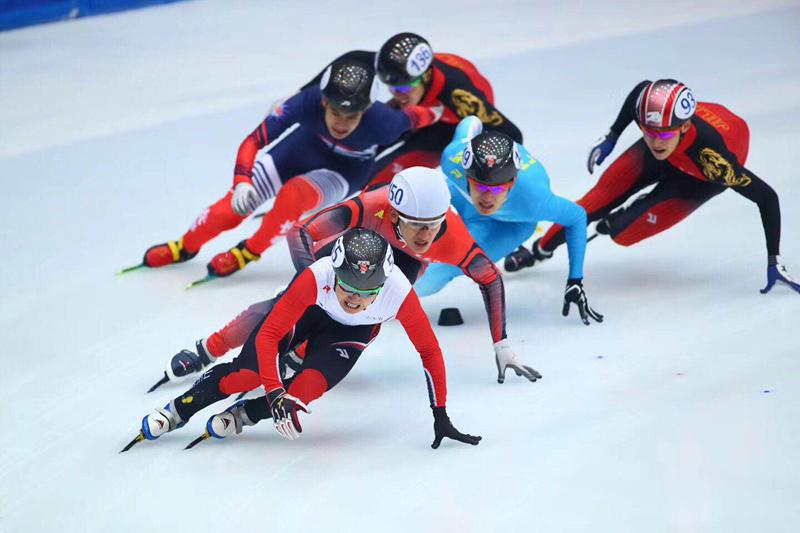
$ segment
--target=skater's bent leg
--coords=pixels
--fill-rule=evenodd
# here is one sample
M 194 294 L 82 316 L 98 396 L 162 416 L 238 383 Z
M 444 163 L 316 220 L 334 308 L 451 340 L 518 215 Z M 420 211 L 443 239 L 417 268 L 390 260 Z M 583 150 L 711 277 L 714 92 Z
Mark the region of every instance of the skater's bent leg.
M 467 227 L 477 243 L 484 251 L 491 261 L 496 262 L 501 260 L 514 251 L 529 238 L 533 235 L 538 224 L 537 222 L 530 222 L 520 223 L 499 221 L 486 217 L 477 224 L 471 221 L 467 223 Z
M 255 303 L 241 313 L 224 327 L 209 336 L 206 341 L 209 354 L 217 358 L 221 357 L 230 350 L 244 345 L 250 335 L 256 327 L 269 313 L 274 305 L 275 299 Z
M 597 184 L 580 199 L 575 202 L 584 208 L 587 214 L 587 224 L 596 221 L 604 217 L 633 194 L 652 183 L 657 176 L 657 170 L 647 153 L 647 148 L 641 139 L 630 147 L 603 172 Z M 539 244 L 544 251 L 551 252 L 566 241 L 566 236 L 564 227 L 555 223 L 541 239 Z
M 234 228 L 240 224 L 246 217 L 235 213 L 231 206 L 233 192 L 229 191 L 225 196 L 214 204 L 208 207 L 199 215 L 190 228 L 183 236 L 183 246 L 189 253 L 197 253 L 204 244 L 224 231 Z
M 191 389 L 173 401 L 176 413 L 185 421 L 203 408 L 227 397 L 231 394 L 253 390 L 261 385 L 261 381 L 258 370 L 257 352 L 255 346 L 255 331 L 248 339 L 238 356 L 229 363 L 223 363 L 213 367 L 202 375 L 194 384 Z
M 413 285 L 415 292 L 421 297 L 432 295 L 438 292 L 448 284 L 453 279 L 463 274 L 462 270 L 456 266 L 440 263 L 436 263 L 430 265 L 419 279 Z
M 307 339 L 306 355 L 298 372 L 291 378 L 283 381 L 288 394 L 293 395 L 308 405 L 340 382 L 351 370 L 364 350 L 381 329 L 379 325 L 368 325 L 348 326 L 335 321 L 317 307 L 307 311 L 296 325 L 293 337 L 281 339 L 281 352 L 293 344 L 293 340 Z M 245 401 L 245 413 L 252 423 L 271 417 L 265 396 Z M 248 339 L 240 355 L 233 363 L 257 371 L 257 358 L 255 354 L 255 334 Z M 241 382 L 241 388 L 248 386 L 247 376 L 241 373 L 238 377 L 232 378 L 225 385 L 226 391 L 230 391 Z
M 329 384 L 325 376 L 318 369 L 310 368 L 305 370 L 301 370 L 291 383 L 287 392 L 291 395 L 296 397 L 308 405 L 323 395 L 329 388 Z
M 307 368 L 305 363 L 299 372 L 290 380 L 285 380 L 288 384 L 287 393 L 299 399 L 307 405 L 321 397 L 324 393 L 344 378 L 353 366 L 362 351 L 349 345 L 348 354 L 351 360 L 338 361 L 329 353 L 313 356 L 309 355 L 309 360 L 314 359 L 318 362 L 309 364 Z M 244 405 L 245 412 L 250 421 L 254 424 L 261 420 L 272 418 L 266 396 L 247 400 Z M 340 354 L 336 352 L 339 360 L 343 359 Z M 314 365 L 320 367 L 315 369 Z
M 300 218 L 305 212 L 314 210 L 322 206 L 324 197 L 323 192 L 317 184 L 306 176 L 301 175 L 289 179 L 279 191 L 272 209 L 266 213 L 258 230 L 246 243 L 248 249 L 255 254 L 261 254 L 280 236 L 285 234 Z
M 213 367 L 201 376 L 188 391 L 172 400 L 170 405 L 171 411 L 177 414 L 184 423 L 202 409 L 227 397 L 231 393 L 225 393 L 220 390 L 220 382 L 233 371 L 232 363 L 224 363 Z
M 662 182 L 648 194 L 637 200 L 627 208 L 616 211 L 607 217 L 611 238 L 619 245 L 630 246 L 666 230 L 678 223 L 711 198 L 726 189 L 721 186 L 704 182 L 688 177 L 672 177 Z

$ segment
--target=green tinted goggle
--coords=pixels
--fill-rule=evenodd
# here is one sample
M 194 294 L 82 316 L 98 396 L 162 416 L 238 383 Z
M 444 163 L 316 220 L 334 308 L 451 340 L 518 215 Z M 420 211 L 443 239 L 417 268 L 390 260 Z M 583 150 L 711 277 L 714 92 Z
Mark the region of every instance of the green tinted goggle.
M 422 83 L 423 79 L 424 78 L 420 77 L 410 83 L 401 85 L 391 85 L 389 86 L 392 91 L 400 93 L 408 93 L 414 88 L 418 86 Z
M 382 286 L 377 287 L 372 289 L 358 289 L 347 284 L 337 277 L 337 285 L 345 292 L 351 294 L 356 294 L 362 296 L 368 297 L 377 295 L 382 290 Z

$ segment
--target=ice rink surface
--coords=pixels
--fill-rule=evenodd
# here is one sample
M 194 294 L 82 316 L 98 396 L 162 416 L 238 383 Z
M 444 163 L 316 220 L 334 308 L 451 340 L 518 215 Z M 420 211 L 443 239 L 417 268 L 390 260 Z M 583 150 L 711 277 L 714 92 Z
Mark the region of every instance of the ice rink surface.
M 676 228 L 629 249 L 599 238 L 588 246 L 585 283 L 590 301 L 607 320 L 589 327 L 559 314 L 568 261 L 564 249 L 542 266 L 506 276 L 509 336 L 519 355 L 545 375 L 536 385 L 511 376 L 498 386 L 480 291 L 464 278 L 422 302 L 433 320 L 444 306 L 460 306 L 466 325 L 437 330 L 448 364 L 448 411 L 458 429 L 485 437 L 476 449 L 449 441 L 436 451 L 421 364 L 398 324 L 389 325 L 342 384 L 311 407 L 300 441 L 283 441 L 266 422 L 233 439 L 181 450 L 226 403 L 200 413 L 187 427 L 121 455 L 116 453 L 135 434 L 142 416 L 189 386 L 172 384 L 145 396 L 171 356 L 287 282 L 293 270 L 283 243 L 235 277 L 186 292 L 183 285 L 204 274 L 206 261 L 256 229 L 253 220 L 211 242 L 193 262 L 116 278 L 115 270 L 138 261 L 148 245 L 179 237 L 201 209 L 222 195 L 230 184 L 236 149 L 276 98 L 292 92 L 343 50 L 376 48 L 398 30 L 424 34 L 436 49 L 472 58 L 494 85 L 498 106 L 523 130 L 529 150 L 545 164 L 556 192 L 576 199 L 596 182 L 584 169 L 587 148 L 610 126 L 627 92 L 642 78 L 677 77 L 693 88 L 698 99 L 722 103 L 748 120 L 752 138 L 748 167 L 779 191 L 783 217 L 782 258 L 791 272 L 800 277 L 800 171 L 796 170 L 800 129 L 800 4 L 774 1 L 650 2 L 410 2 L 368 7 L 365 1 L 219 1 L 191 2 L 0 33 L 0 250 L 0 347 L 0 531 L 412 531 L 791 532 L 800 530 L 800 297 L 781 286 L 764 297 L 766 250 L 757 207 L 732 191 L 717 197 Z M 612 158 L 636 138 L 630 127 Z

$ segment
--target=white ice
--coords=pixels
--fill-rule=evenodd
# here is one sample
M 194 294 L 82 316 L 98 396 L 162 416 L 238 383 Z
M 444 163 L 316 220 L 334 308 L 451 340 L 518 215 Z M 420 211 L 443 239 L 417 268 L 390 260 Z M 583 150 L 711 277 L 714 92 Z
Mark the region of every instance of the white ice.
M 118 455 L 118 451 L 136 432 L 142 416 L 189 386 L 172 384 L 146 396 L 170 356 L 288 281 L 293 270 L 282 242 L 237 276 L 187 292 L 182 286 L 203 274 L 206 261 L 256 229 L 252 221 L 210 243 L 193 262 L 116 278 L 113 271 L 138 261 L 146 246 L 180 236 L 198 212 L 229 188 L 236 149 L 275 98 L 290 93 L 341 51 L 375 48 L 396 31 L 413 30 L 428 36 L 435 49 L 471 57 L 494 84 L 498 105 L 524 130 L 527 147 L 544 162 L 557 192 L 575 199 L 595 183 L 583 168 L 587 148 L 608 128 L 628 90 L 642 78 L 677 77 L 689 83 L 700 99 L 723 103 L 749 121 L 752 139 L 748 166 L 780 192 L 783 220 L 782 259 L 799 276 L 800 189 L 797 159 L 800 131 L 800 6 L 796 1 L 624 2 L 405 2 L 369 6 L 364 1 L 217 1 L 184 3 L 0 33 L 0 295 L 0 531 L 440 531 L 789 532 L 800 530 L 800 403 L 799 296 L 780 286 L 764 297 L 766 252 L 757 207 L 729 191 L 665 234 L 628 249 L 599 238 L 587 250 L 586 285 L 590 301 L 607 319 L 589 327 L 559 314 L 567 261 L 565 251 L 543 266 L 506 277 L 509 337 L 521 356 L 546 376 L 534 385 L 512 376 L 498 386 L 483 306 L 477 288 L 463 278 L 423 303 L 433 320 L 442 306 L 460 306 L 467 325 L 437 330 L 448 364 L 448 410 L 457 428 L 485 436 L 477 448 L 449 442 L 431 451 L 432 425 L 420 362 L 398 324 L 387 327 L 344 383 L 313 405 L 299 442 L 284 441 L 265 422 L 236 438 L 181 451 L 225 401 L 201 413 L 181 430 Z M 635 139 L 629 130 L 614 156 Z

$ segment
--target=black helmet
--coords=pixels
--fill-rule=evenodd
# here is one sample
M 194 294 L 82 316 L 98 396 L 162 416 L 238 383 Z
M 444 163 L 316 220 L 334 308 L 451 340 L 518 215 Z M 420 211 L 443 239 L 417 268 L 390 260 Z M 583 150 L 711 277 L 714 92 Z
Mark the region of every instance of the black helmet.
M 518 150 L 512 138 L 504 133 L 496 131 L 488 131 L 479 134 L 469 141 L 462 155 L 462 164 L 468 177 L 488 185 L 500 185 L 510 181 L 516 177 L 520 164 L 520 158 Z
M 433 62 L 433 52 L 427 40 L 414 33 L 405 32 L 396 35 L 387 40 L 376 55 L 375 60 L 375 68 L 381 81 L 390 86 L 395 86 L 408 84 L 423 76 Z
M 348 59 L 333 62 L 324 72 L 320 82 L 322 93 L 335 108 L 348 112 L 360 112 L 366 110 L 372 102 L 371 96 L 374 77 L 374 69 L 370 66 L 359 61 Z
M 379 234 L 371 230 L 363 228 L 354 228 L 346 232 L 337 239 L 331 254 L 331 258 L 337 278 L 346 285 L 359 290 L 367 291 L 379 288 L 384 284 L 393 267 L 393 258 L 391 248 L 386 240 Z

